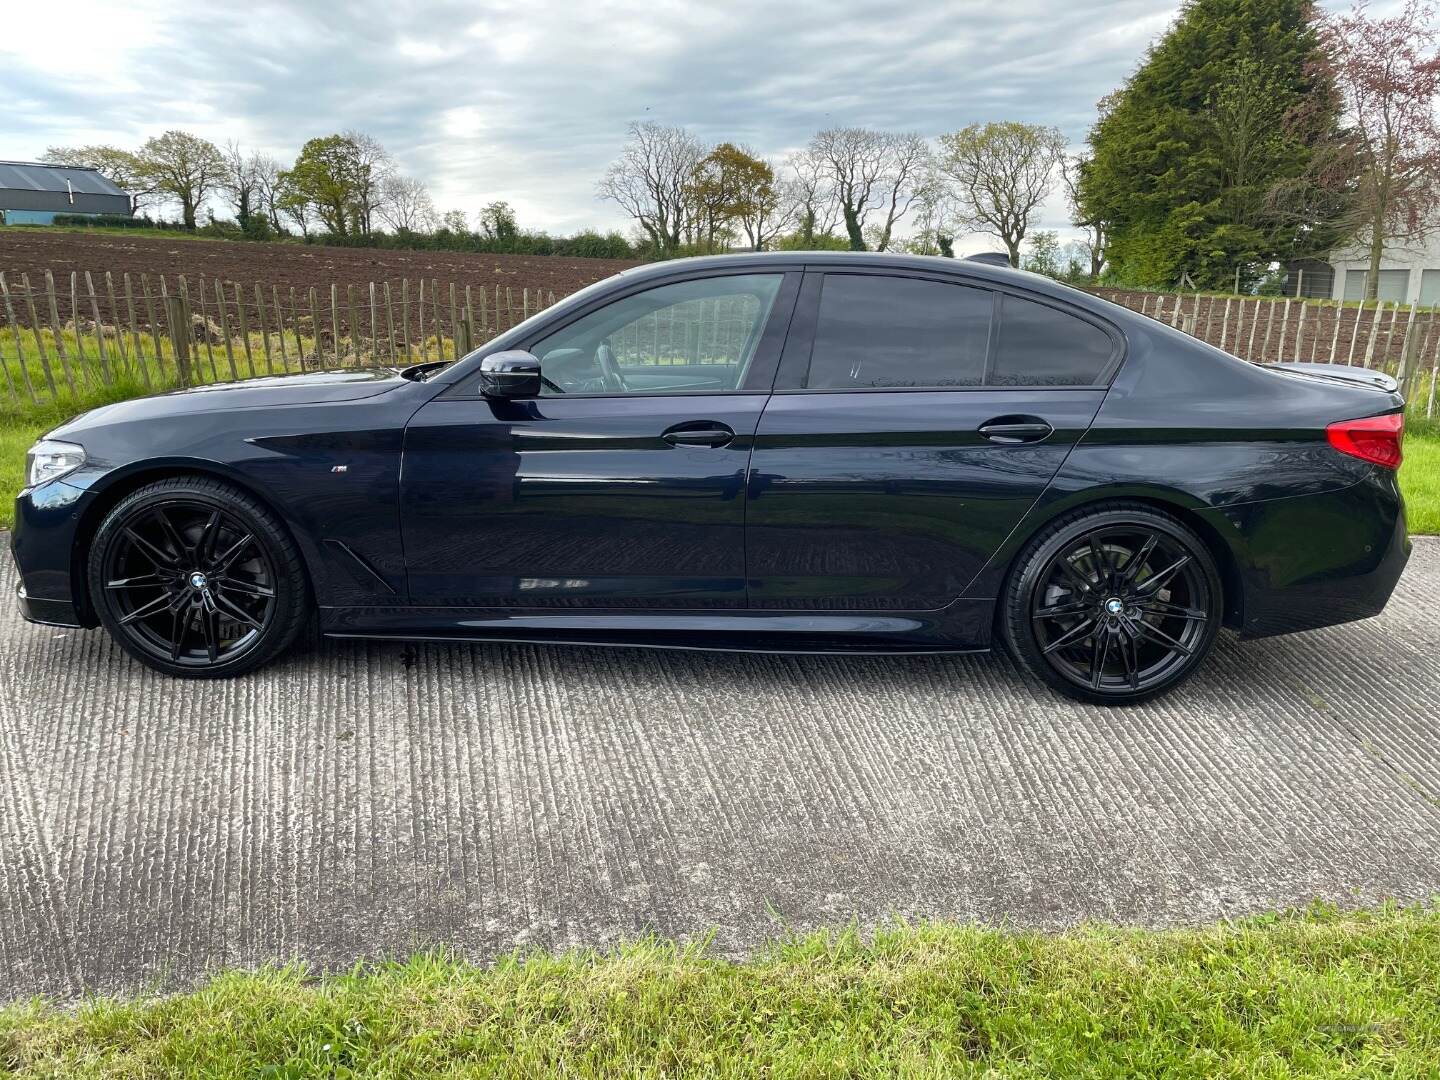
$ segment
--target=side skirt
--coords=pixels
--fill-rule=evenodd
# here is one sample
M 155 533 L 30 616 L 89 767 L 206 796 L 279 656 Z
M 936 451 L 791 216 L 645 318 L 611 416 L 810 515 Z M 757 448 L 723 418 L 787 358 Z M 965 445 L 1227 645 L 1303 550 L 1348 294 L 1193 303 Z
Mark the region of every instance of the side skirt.
M 989 651 L 993 600 L 967 600 L 933 612 L 827 611 L 802 613 L 686 611 L 661 612 L 486 610 L 451 608 L 321 608 L 321 632 L 328 637 L 429 641 L 505 642 L 803 654 L 915 654 L 981 652 Z

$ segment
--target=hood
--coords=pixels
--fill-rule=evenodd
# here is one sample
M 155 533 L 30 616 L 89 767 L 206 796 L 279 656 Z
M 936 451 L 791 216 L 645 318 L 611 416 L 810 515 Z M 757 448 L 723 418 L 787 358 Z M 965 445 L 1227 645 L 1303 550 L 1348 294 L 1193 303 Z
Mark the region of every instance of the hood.
M 409 384 L 397 368 L 346 369 L 267 376 L 233 382 L 209 384 L 101 406 L 77 417 L 56 429 L 56 433 L 100 423 L 139 420 L 214 411 L 352 401 L 376 396 Z

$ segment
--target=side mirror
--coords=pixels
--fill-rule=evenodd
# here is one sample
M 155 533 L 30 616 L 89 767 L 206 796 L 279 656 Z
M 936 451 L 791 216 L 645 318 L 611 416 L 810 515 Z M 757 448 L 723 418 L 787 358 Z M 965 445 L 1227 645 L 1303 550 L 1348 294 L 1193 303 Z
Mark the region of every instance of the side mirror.
M 541 388 L 541 362 L 536 356 L 524 350 L 507 350 L 485 357 L 481 362 L 480 389 L 486 397 L 510 399 L 539 396 Z

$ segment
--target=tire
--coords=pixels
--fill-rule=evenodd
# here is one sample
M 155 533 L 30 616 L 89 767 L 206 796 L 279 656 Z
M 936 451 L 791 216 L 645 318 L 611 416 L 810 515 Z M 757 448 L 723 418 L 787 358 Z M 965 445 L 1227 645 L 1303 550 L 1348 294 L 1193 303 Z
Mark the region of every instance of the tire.
M 1003 589 L 998 612 L 1001 638 L 1014 657 L 1031 672 L 1063 694 L 1082 701 L 1110 705 L 1135 703 L 1171 691 L 1200 665 L 1211 650 L 1222 619 L 1224 593 L 1215 562 L 1204 542 L 1182 522 L 1145 504 L 1115 502 L 1079 509 L 1064 515 L 1040 531 L 1017 556 Z
M 192 475 L 153 482 L 125 497 L 106 515 L 91 544 L 86 570 L 92 604 L 107 633 L 130 655 L 155 670 L 180 677 L 219 678 L 238 676 L 271 661 L 295 641 L 313 610 L 302 556 L 277 517 L 254 497 L 219 480 Z

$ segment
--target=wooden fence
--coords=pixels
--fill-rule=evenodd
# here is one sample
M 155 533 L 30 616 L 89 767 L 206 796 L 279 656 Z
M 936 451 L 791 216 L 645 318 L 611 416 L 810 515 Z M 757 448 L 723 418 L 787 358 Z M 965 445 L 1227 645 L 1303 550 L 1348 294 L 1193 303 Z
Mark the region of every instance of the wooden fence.
M 64 283 L 47 270 L 42 281 L 0 274 L 0 367 L 3 371 L 3 390 L 13 402 L 79 401 L 104 388 L 158 389 L 287 372 L 453 359 L 555 302 L 553 291 L 500 285 L 490 289 L 426 279 L 304 289 L 199 278 L 72 272 Z
M 47 270 L 41 280 L 0 274 L 0 363 L 4 390 L 14 404 L 90 400 L 110 387 L 115 395 L 285 372 L 454 359 L 556 301 L 555 293 L 528 287 L 479 288 L 430 278 L 302 288 L 197 278 L 82 272 L 57 277 Z M 1384 302 L 1368 304 L 1097 289 L 1093 292 L 1253 362 L 1296 361 L 1355 365 L 1390 371 L 1400 379 L 1413 409 L 1434 416 L 1440 361 L 1440 311 Z
M 1160 321 L 1252 363 L 1293 362 L 1351 365 L 1386 371 L 1398 378 L 1409 401 L 1409 410 L 1434 417 L 1436 408 L 1437 375 L 1440 371 L 1440 310 L 1384 301 L 1363 304 L 1339 301 L 1152 293 L 1109 289 L 1093 289 L 1097 295 Z

